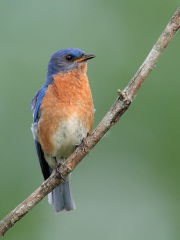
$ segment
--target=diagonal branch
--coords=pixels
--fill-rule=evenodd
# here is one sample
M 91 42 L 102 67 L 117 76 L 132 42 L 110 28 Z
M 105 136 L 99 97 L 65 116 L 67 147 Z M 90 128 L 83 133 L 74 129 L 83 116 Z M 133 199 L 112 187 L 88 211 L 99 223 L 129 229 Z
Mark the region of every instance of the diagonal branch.
M 180 8 L 178 8 L 171 19 L 147 57 L 144 62 L 124 90 L 125 91 L 118 90 L 118 97 L 110 109 L 95 129 L 82 143 L 66 161 L 63 165 L 57 167 L 53 172 L 49 178 L 34 192 L 25 200 L 20 204 L 5 217 L 0 222 L 0 236 L 3 236 L 10 228 L 33 208 L 37 204 L 54 188 L 63 181 L 63 180 L 78 164 L 91 150 L 99 141 L 104 135 L 119 119 L 128 108 L 134 96 L 153 68 L 162 53 L 168 45 L 180 27 Z

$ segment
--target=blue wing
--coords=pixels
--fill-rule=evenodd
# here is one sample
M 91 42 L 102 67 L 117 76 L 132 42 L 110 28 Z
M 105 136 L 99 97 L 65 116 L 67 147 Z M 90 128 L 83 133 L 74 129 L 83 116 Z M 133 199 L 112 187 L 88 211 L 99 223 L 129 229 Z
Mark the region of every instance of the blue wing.
M 37 127 L 40 116 L 40 111 L 39 111 L 42 100 L 44 98 L 47 87 L 44 86 L 38 91 L 34 97 L 31 102 L 30 107 L 33 113 L 33 121 L 34 119 L 32 126 L 32 131 L 34 135 L 36 151 L 38 156 L 41 168 L 44 178 L 45 179 L 47 179 L 50 175 L 50 169 L 44 157 L 44 154 L 41 148 L 41 146 L 38 141 L 37 132 Z
M 47 87 L 42 87 L 35 95 L 31 102 L 30 107 L 32 111 L 33 115 L 34 122 L 38 122 L 39 118 L 39 109 L 43 98 L 44 98 Z
M 39 160 L 42 172 L 43 175 L 45 180 L 51 175 L 50 168 L 44 157 L 44 154 L 41 148 L 41 146 L 35 139 L 35 144 L 36 150 Z

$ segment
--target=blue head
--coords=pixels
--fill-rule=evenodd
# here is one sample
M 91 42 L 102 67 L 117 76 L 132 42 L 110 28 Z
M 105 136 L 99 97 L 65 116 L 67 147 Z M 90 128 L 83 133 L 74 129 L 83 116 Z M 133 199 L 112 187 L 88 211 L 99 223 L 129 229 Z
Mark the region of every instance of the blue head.
M 47 73 L 48 77 L 52 76 L 53 74 L 57 74 L 60 72 L 67 72 L 72 70 L 76 68 L 80 63 L 85 62 L 89 59 L 93 58 L 96 56 L 92 54 L 85 54 L 85 52 L 77 48 L 68 48 L 66 49 L 60 50 L 53 54 L 48 64 L 48 71 Z

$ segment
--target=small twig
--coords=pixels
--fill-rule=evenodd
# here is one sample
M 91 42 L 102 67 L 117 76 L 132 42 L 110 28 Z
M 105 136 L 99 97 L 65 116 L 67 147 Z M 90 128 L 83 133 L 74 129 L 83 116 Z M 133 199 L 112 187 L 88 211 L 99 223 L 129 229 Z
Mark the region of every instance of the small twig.
M 61 183 L 63 179 L 67 176 L 90 151 L 99 141 L 104 135 L 118 120 L 122 115 L 128 108 L 134 96 L 137 92 L 144 81 L 147 77 L 154 66 L 157 62 L 159 57 L 165 49 L 180 27 L 180 8 L 178 8 L 163 32 L 152 49 L 144 62 L 130 82 L 124 90 L 125 91 L 118 90 L 119 96 L 108 112 L 92 133 L 84 141 L 66 161 L 63 165 L 59 166 L 54 170 L 49 178 L 33 193 L 25 200 L 20 204 L 11 212 L 0 222 L 0 236 L 2 236 L 18 221 L 26 214 L 48 194 L 54 188 Z

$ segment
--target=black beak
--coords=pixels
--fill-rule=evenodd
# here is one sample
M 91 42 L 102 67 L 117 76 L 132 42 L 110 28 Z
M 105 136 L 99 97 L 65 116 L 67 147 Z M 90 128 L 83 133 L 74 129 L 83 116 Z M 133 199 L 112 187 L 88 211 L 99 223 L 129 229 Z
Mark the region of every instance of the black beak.
M 89 60 L 95 57 L 95 55 L 93 54 L 83 54 L 82 57 L 81 57 L 75 60 L 77 61 L 74 62 L 81 62 Z
M 81 57 L 85 59 L 83 60 L 88 60 L 94 58 L 96 56 L 93 54 L 85 54 Z

